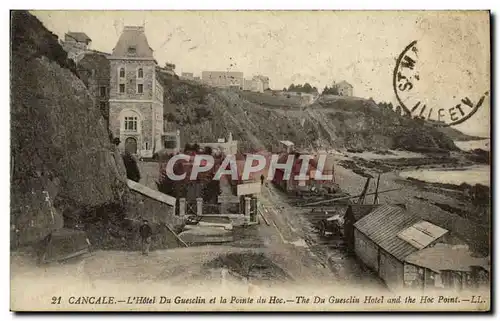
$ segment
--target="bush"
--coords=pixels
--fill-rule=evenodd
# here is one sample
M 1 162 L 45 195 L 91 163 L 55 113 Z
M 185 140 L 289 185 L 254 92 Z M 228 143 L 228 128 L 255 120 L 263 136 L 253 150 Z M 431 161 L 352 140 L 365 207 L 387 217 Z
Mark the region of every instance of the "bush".
M 165 114 L 165 120 L 169 122 L 175 122 L 176 120 L 176 118 L 174 114 L 169 112 Z
M 195 107 L 195 113 L 198 120 L 204 119 L 208 119 L 208 120 L 212 119 L 212 114 L 210 110 L 204 107 L 203 107 L 197 106 L 199 107 Z

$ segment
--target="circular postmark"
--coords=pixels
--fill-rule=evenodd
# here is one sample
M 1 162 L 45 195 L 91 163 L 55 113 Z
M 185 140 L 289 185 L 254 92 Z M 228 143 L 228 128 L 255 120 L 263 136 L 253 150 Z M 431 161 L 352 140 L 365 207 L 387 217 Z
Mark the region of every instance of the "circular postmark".
M 429 46 L 423 46 L 424 53 L 419 49 L 417 41 L 412 41 L 401 53 L 397 59 L 393 74 L 393 88 L 397 99 L 405 114 L 415 118 L 424 119 L 438 126 L 450 126 L 462 123 L 472 117 L 483 104 L 489 92 L 474 86 L 476 82 L 469 66 L 462 67 L 459 62 L 448 57 L 455 58 L 451 54 L 445 57 L 429 50 Z M 440 59 L 434 59 L 436 55 Z

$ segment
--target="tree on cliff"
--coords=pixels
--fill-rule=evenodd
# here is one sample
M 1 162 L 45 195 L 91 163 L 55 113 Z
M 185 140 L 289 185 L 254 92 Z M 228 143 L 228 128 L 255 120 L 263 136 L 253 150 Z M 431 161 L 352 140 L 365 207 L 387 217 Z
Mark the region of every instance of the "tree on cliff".
M 327 95 L 339 95 L 339 92 L 337 87 L 335 86 L 330 87 L 326 86 L 325 87 L 322 93 L 322 94 Z
M 308 83 L 303 84 L 305 85 L 299 84 L 300 85 L 295 85 L 292 83 L 289 87 L 287 91 L 291 92 L 310 93 L 317 93 L 318 91 L 317 87 L 313 87 Z
M 377 104 L 379 108 L 380 108 L 393 111 L 394 109 L 394 107 L 391 102 L 387 103 L 388 102 L 381 102 Z

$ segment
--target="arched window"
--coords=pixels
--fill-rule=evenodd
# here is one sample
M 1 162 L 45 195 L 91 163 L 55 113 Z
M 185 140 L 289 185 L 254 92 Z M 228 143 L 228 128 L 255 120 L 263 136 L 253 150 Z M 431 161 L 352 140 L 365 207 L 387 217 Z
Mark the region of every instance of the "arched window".
M 140 68 L 138 70 L 138 78 L 143 78 L 143 70 L 144 69 Z
M 122 68 L 120 68 L 119 73 L 120 78 L 125 78 L 125 70 L 122 66 Z

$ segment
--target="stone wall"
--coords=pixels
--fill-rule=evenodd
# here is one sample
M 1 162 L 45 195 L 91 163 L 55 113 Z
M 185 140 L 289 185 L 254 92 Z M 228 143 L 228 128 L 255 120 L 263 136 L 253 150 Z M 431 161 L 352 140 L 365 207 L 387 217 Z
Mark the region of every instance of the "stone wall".
M 127 201 L 127 219 L 139 222 L 143 219 L 147 219 L 152 226 L 156 226 L 157 231 L 152 231 L 157 235 L 155 243 L 155 248 L 169 248 L 183 246 L 183 244 L 177 239 L 176 234 L 181 231 L 184 224 L 184 218 L 175 215 L 175 209 L 176 199 L 168 195 L 164 194 L 132 181 L 128 179 L 128 185 L 130 189 L 130 194 Z M 161 225 L 165 228 L 160 228 Z
M 162 137 L 163 133 L 163 104 L 161 103 L 156 103 L 154 104 L 155 112 L 155 132 L 154 145 L 155 151 L 157 151 L 163 149 L 163 141 Z

